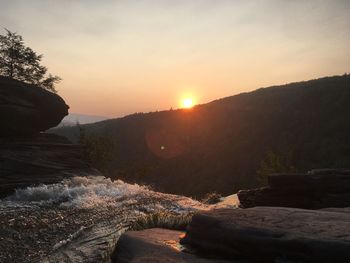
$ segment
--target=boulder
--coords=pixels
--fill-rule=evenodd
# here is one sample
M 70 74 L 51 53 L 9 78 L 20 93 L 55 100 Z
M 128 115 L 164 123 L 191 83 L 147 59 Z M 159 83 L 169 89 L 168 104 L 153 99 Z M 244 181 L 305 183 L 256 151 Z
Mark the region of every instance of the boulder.
M 38 87 L 5 77 L 0 76 L 0 119 L 1 121 L 0 136 L 22 136 L 31 135 L 58 125 L 61 121 L 68 113 L 68 107 L 62 98 L 58 95 Z
M 218 255 L 224 255 L 228 258 L 235 259 L 249 259 L 257 262 L 350 262 L 350 216 L 348 212 L 308 210 L 293 208 L 269 207 L 256 207 L 245 209 L 221 209 L 204 212 L 194 215 L 182 243 L 193 247 L 203 252 Z
M 330 169 L 326 169 L 322 170 L 313 170 L 306 174 L 273 174 L 268 177 L 268 187 L 246 190 L 242 190 L 237 193 L 240 201 L 241 206 L 247 208 L 257 206 L 277 206 L 301 208 L 313 209 L 317 209 L 329 207 L 350 207 L 350 171 L 345 169 L 340 170 Z
M 66 138 L 57 135 L 41 133 L 33 137 L 21 138 L 0 138 L 0 198 L 10 194 L 17 188 L 21 188 L 32 185 L 54 183 L 61 181 L 62 179 L 74 176 L 95 175 L 101 175 L 98 171 L 88 166 L 82 158 L 81 146 L 70 143 Z
M 139 231 L 130 231 L 123 234 L 120 238 L 117 244 L 117 248 L 113 257 L 113 262 L 121 263 L 142 262 L 158 263 L 169 262 L 182 262 L 211 263 L 218 262 L 227 263 L 233 261 L 225 261 L 227 260 L 201 258 L 193 254 L 183 252 L 179 243 L 180 238 L 184 233 L 180 231 L 168 230 L 166 229 L 155 228 Z

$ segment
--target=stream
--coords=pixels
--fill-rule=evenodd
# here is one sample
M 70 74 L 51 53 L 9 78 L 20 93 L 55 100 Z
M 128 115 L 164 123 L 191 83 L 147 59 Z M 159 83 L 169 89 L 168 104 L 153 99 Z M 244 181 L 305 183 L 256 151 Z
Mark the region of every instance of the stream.
M 82 177 L 76 176 L 56 184 L 44 185 L 19 189 L 12 195 L 0 200 L 0 262 L 110 262 L 110 256 L 114 249 L 117 241 L 121 234 L 126 231 L 137 218 L 153 213 L 165 211 L 180 214 L 209 208 L 208 206 L 187 197 L 161 193 L 152 191 L 146 187 L 135 184 L 128 184 L 119 180 L 113 181 L 104 177 Z

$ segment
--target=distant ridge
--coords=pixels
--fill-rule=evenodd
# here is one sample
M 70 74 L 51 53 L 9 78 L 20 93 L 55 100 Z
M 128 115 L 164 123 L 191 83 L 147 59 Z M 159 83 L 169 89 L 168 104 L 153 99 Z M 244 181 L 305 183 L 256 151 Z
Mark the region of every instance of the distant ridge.
M 146 183 L 158 190 L 193 196 L 201 196 L 206 193 L 215 191 L 225 194 L 229 194 L 239 189 L 252 187 L 260 185 L 257 172 L 263 160 L 267 160 L 268 153 L 273 151 L 283 168 L 293 166 L 298 171 L 304 172 L 313 168 L 335 168 L 350 167 L 350 75 L 328 77 L 259 89 L 254 91 L 220 99 L 209 103 L 197 106 L 190 110 L 174 110 L 130 115 L 122 118 L 106 120 L 95 124 L 84 125 L 88 132 L 110 137 L 115 142 L 115 150 L 113 160 L 110 164 L 109 177 L 120 178 L 129 182 Z M 55 132 L 75 140 L 78 133 L 76 127 L 56 129 Z
M 82 124 L 86 124 L 93 123 L 101 121 L 108 119 L 109 118 L 102 116 L 90 115 L 71 113 L 68 114 L 61 122 L 58 126 L 58 127 L 65 126 L 75 126 L 77 123 Z

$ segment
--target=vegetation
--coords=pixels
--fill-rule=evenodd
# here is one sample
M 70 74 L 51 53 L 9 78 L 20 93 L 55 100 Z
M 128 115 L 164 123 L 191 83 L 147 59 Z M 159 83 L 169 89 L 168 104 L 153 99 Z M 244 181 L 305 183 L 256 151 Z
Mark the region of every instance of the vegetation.
M 79 129 L 79 143 L 83 148 L 83 159 L 89 164 L 93 167 L 104 173 L 106 173 L 109 163 L 112 159 L 112 154 L 114 146 L 112 141 L 108 137 L 104 137 L 99 135 L 95 135 L 93 134 L 87 135 L 85 129 L 79 125 L 77 125 Z
M 25 46 L 22 36 L 19 35 L 6 29 L 6 35 L 0 35 L 0 75 L 9 77 L 21 81 L 31 84 L 34 84 L 40 87 L 56 93 L 55 84 L 61 80 L 58 76 L 54 76 L 50 74 L 47 75 L 47 68 L 41 65 L 40 63 L 42 59 L 43 55 L 38 55 L 30 48 Z
M 163 228 L 175 230 L 186 230 L 187 226 L 191 221 L 193 214 L 192 212 L 178 214 L 170 212 L 159 212 L 155 213 L 141 217 L 136 221 L 133 224 L 130 228 L 130 230 L 140 230 L 152 228 Z
M 260 89 L 253 92 L 240 94 L 195 107 L 191 110 L 176 110 L 142 114 L 136 114 L 117 119 L 108 120 L 84 126 L 89 132 L 110 138 L 116 145 L 108 171 L 110 177 L 151 185 L 156 190 L 186 195 L 200 198 L 211 191 L 226 195 L 231 194 L 238 190 L 263 185 L 261 175 L 278 171 L 293 171 L 296 166 L 299 172 L 305 172 L 314 168 L 333 168 L 350 167 L 350 74 Z M 59 134 L 64 135 L 74 140 L 75 128 L 66 128 L 55 130 Z M 266 154 L 272 152 L 271 156 Z
M 267 155 L 266 159 L 263 160 L 260 165 L 260 169 L 257 172 L 259 181 L 260 180 L 261 185 L 267 185 L 267 179 L 268 175 L 276 173 L 293 173 L 297 172 L 297 169 L 293 166 L 291 162 L 292 158 L 291 152 L 288 152 L 288 154 L 277 154 L 271 151 L 269 151 Z

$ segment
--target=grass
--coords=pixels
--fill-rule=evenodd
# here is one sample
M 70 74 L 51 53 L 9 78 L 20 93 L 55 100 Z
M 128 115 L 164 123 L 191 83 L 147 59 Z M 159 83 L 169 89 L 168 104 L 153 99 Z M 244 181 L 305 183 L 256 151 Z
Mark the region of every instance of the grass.
M 178 214 L 170 212 L 158 212 L 156 213 L 150 214 L 139 218 L 131 225 L 130 230 L 142 230 L 152 228 L 163 228 L 175 230 L 186 230 L 187 225 L 191 222 L 192 217 L 194 213 L 192 212 Z

